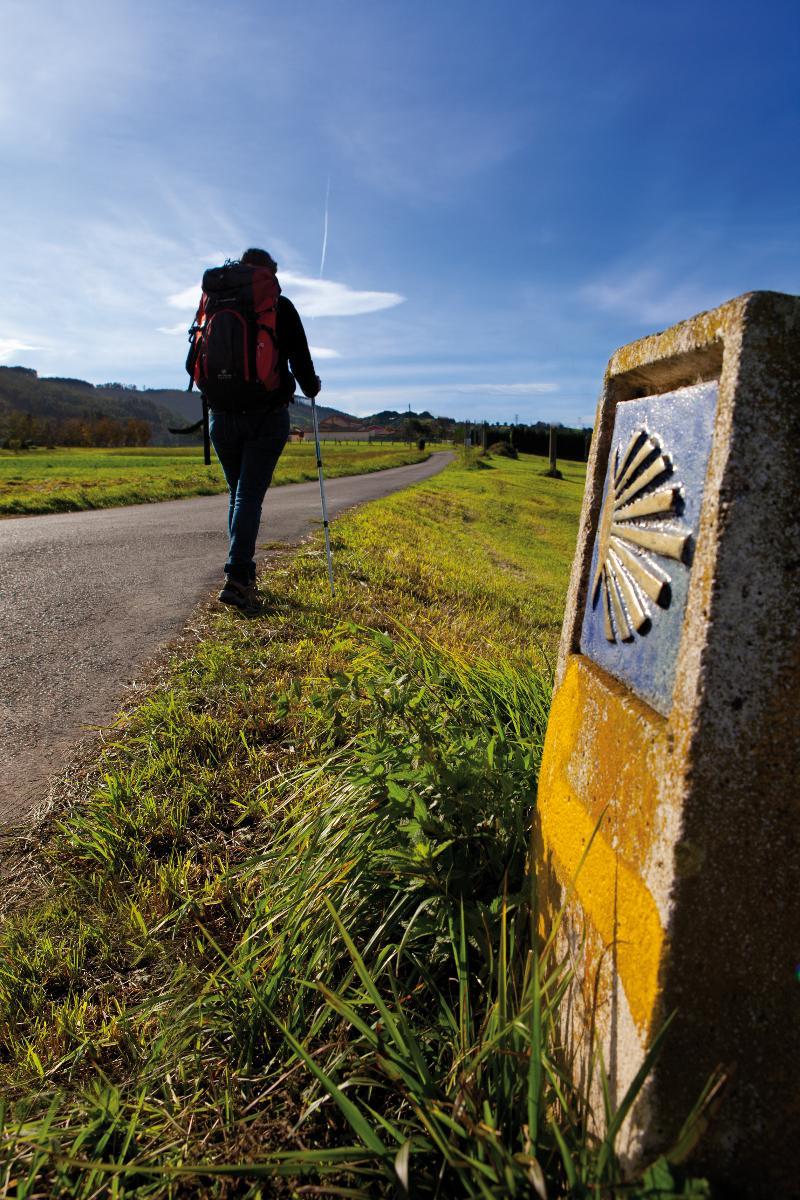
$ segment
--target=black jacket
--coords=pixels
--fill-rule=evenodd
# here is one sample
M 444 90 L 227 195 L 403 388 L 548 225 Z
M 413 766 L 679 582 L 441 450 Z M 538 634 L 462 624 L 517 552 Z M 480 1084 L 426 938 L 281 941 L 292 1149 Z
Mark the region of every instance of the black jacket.
M 319 384 L 300 317 L 291 301 L 281 294 L 278 299 L 276 317 L 276 335 L 278 344 L 281 385 L 279 394 L 282 402 L 289 403 L 295 394 L 295 378 L 305 396 L 311 397 L 316 395 L 319 390 Z

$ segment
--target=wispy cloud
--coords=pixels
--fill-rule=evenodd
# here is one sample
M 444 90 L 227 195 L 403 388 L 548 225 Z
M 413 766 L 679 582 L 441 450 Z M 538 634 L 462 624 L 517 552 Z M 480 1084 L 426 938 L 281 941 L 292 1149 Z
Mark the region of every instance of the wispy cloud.
M 377 312 L 404 303 L 405 297 L 397 293 L 391 292 L 356 290 L 343 283 L 281 271 L 280 278 L 290 291 L 294 302 L 304 317 L 335 317 L 359 315 Z M 198 286 L 194 285 L 167 297 L 168 305 L 188 311 L 197 307 L 200 293 Z
M 502 164 L 517 150 L 523 139 L 509 114 L 484 113 L 479 110 L 455 113 L 444 106 L 433 115 L 427 103 L 408 101 L 403 105 L 402 118 L 393 104 L 382 111 L 370 111 L 363 104 L 331 120 L 329 134 L 338 144 L 341 153 L 351 161 L 352 167 L 367 183 L 394 198 L 398 195 L 417 203 L 450 199 L 468 181 Z
M 43 347 L 12 338 L 0 338 L 0 362 L 7 363 L 21 353 L 29 351 L 39 351 Z
M 647 325 L 668 325 L 715 306 L 726 298 L 724 287 L 715 288 L 706 281 L 700 283 L 694 282 L 685 275 L 677 282 L 670 279 L 670 269 L 667 265 L 634 268 L 629 271 L 617 266 L 609 277 L 589 282 L 580 288 L 580 298 L 591 307 L 601 311 L 635 320 Z
M 201 294 L 201 290 L 199 286 L 195 284 L 177 293 L 170 294 L 167 298 L 167 303 L 172 307 L 187 311 L 196 309 L 199 303 Z
M 157 326 L 156 331 L 163 334 L 172 336 L 181 335 L 186 335 L 188 331 L 187 321 L 182 321 L 170 326 Z
M 468 394 L 492 396 L 520 396 L 549 394 L 559 390 L 559 385 L 553 382 L 534 381 L 532 382 L 451 384 L 451 390 L 460 394 Z
M 400 383 L 395 385 L 385 384 L 373 387 L 367 386 L 359 386 L 338 390 L 336 394 L 356 396 L 378 396 L 385 399 L 430 395 L 442 392 L 460 395 L 495 397 L 546 394 L 550 395 L 559 390 L 556 384 L 549 384 L 535 391 L 528 386 L 525 392 L 500 390 L 500 386 L 496 386 L 491 383 L 468 385 L 441 380 L 433 384 L 420 383 L 416 384 Z
M 471 419 L 508 420 L 516 414 L 523 420 L 550 420 L 571 423 L 575 402 L 555 393 L 555 385 L 550 386 L 546 394 L 535 392 L 493 392 L 491 384 L 479 385 L 469 389 L 443 380 L 434 384 L 406 384 L 353 387 L 330 385 L 323 380 L 323 402 L 357 415 L 369 415 L 384 409 L 403 411 L 410 404 L 415 411 L 428 410 L 438 415 L 447 414 Z
M 394 292 L 372 291 L 362 291 L 351 288 L 346 284 L 324 279 L 318 279 L 283 271 L 280 278 L 292 291 L 293 300 L 305 317 L 351 316 L 372 313 L 397 306 L 405 301 L 405 296 Z
M 58 156 L 85 121 L 94 119 L 98 111 L 97 96 L 103 96 L 102 112 L 107 119 L 133 99 L 136 82 L 146 68 L 146 36 L 140 16 L 130 5 L 105 6 L 96 0 L 87 0 L 79 6 L 48 5 L 46 16 L 34 6 L 13 1 L 4 6 L 4 34 L 0 48 L 0 141 L 8 145 L 48 147 Z
M 341 357 L 340 353 L 336 350 L 332 348 L 310 346 L 309 348 L 313 359 L 326 360 L 337 359 Z

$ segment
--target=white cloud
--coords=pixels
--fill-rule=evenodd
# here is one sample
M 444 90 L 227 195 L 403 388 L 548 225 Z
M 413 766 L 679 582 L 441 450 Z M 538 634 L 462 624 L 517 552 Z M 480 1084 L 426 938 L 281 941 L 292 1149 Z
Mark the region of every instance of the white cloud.
M 303 317 L 353 316 L 376 312 L 399 305 L 405 301 L 405 296 L 391 292 L 367 291 L 356 290 L 343 283 L 281 271 L 280 278 Z M 173 307 L 185 310 L 196 309 L 199 299 L 199 288 L 195 285 L 167 297 L 167 302 Z
M 469 394 L 493 396 L 517 396 L 549 394 L 559 390 L 559 385 L 553 382 L 521 382 L 517 383 L 487 383 L 451 384 L 451 390 L 460 394 Z
M 325 360 L 336 359 L 341 357 L 340 353 L 334 349 L 326 347 L 318 347 L 310 346 L 309 348 L 313 358 L 321 360 Z
M 28 351 L 40 351 L 42 347 L 11 338 L 0 338 L 0 362 L 6 363 L 20 353 Z
M 195 284 L 177 293 L 172 294 L 167 297 L 167 303 L 171 306 L 179 309 L 188 310 L 196 310 L 199 304 L 201 293 L 200 288 Z
M 163 334 L 172 336 L 179 335 L 186 335 L 188 331 L 188 326 L 186 321 L 182 321 L 174 325 L 168 326 L 161 326 L 157 327 L 156 331 Z
M 551 383 L 541 385 L 531 384 L 526 385 L 478 384 L 463 384 L 442 379 L 432 383 L 413 383 L 383 384 L 379 386 L 349 386 L 336 391 L 338 395 L 375 397 L 390 400 L 404 397 L 408 398 L 434 396 L 439 393 L 474 396 L 479 400 L 482 396 L 488 398 L 548 395 L 560 390 L 558 385 Z
M 348 285 L 330 280 L 314 278 L 283 271 L 279 277 L 290 292 L 292 299 L 304 317 L 323 317 L 360 315 L 388 309 L 404 302 L 406 297 L 393 292 L 363 291 L 352 289 Z

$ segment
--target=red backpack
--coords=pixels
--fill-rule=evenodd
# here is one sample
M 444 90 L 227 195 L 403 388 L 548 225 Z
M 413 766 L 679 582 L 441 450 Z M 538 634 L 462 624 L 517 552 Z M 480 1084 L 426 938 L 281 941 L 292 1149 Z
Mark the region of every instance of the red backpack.
M 224 266 L 206 270 L 203 277 L 201 302 L 189 333 L 191 343 L 186 365 L 190 378 L 189 388 L 195 383 L 206 401 L 216 408 L 239 407 L 243 401 L 255 402 L 280 388 L 279 358 L 276 331 L 277 304 L 281 289 L 273 271 L 267 267 L 227 261 Z

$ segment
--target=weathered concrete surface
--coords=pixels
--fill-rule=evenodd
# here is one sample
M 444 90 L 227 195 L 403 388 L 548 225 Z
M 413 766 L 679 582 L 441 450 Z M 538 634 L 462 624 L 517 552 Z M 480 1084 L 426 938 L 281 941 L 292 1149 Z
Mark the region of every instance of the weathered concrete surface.
M 692 1167 L 724 1185 L 730 1195 L 778 1198 L 799 1195 L 792 1137 L 800 1127 L 800 981 L 800 759 L 797 710 L 800 663 L 800 298 L 753 292 L 619 351 L 610 360 L 599 405 L 540 782 L 537 853 L 544 858 L 543 894 L 559 904 L 594 832 L 568 908 L 565 941 L 578 969 L 565 1028 L 576 1073 L 587 1074 L 592 1038 L 602 1051 L 614 1098 L 620 1101 L 655 1034 L 669 1014 L 676 1014 L 652 1078 L 625 1131 L 627 1154 L 634 1164 L 669 1146 L 713 1071 L 721 1065 L 731 1073 L 722 1106 L 691 1158 Z M 709 380 L 720 382 L 702 501 L 688 560 L 669 564 L 671 572 L 687 572 L 688 586 L 670 703 L 658 712 L 579 650 L 591 585 L 590 568 L 619 404 Z M 678 479 L 681 445 L 679 432 L 670 446 Z
M 48 776 L 61 766 L 65 752 L 92 727 L 109 722 L 124 688 L 162 645 L 178 635 L 195 606 L 219 586 L 226 554 L 227 496 L 220 495 L 106 510 L 3 520 L 0 524 L 0 821 L 18 820 L 45 796 Z M 435 475 L 453 458 L 449 453 L 436 453 L 423 463 L 325 482 L 330 517 L 356 504 L 378 498 Z M 320 524 L 320 489 L 316 482 L 270 488 L 265 501 L 260 537 L 273 541 L 295 542 Z

